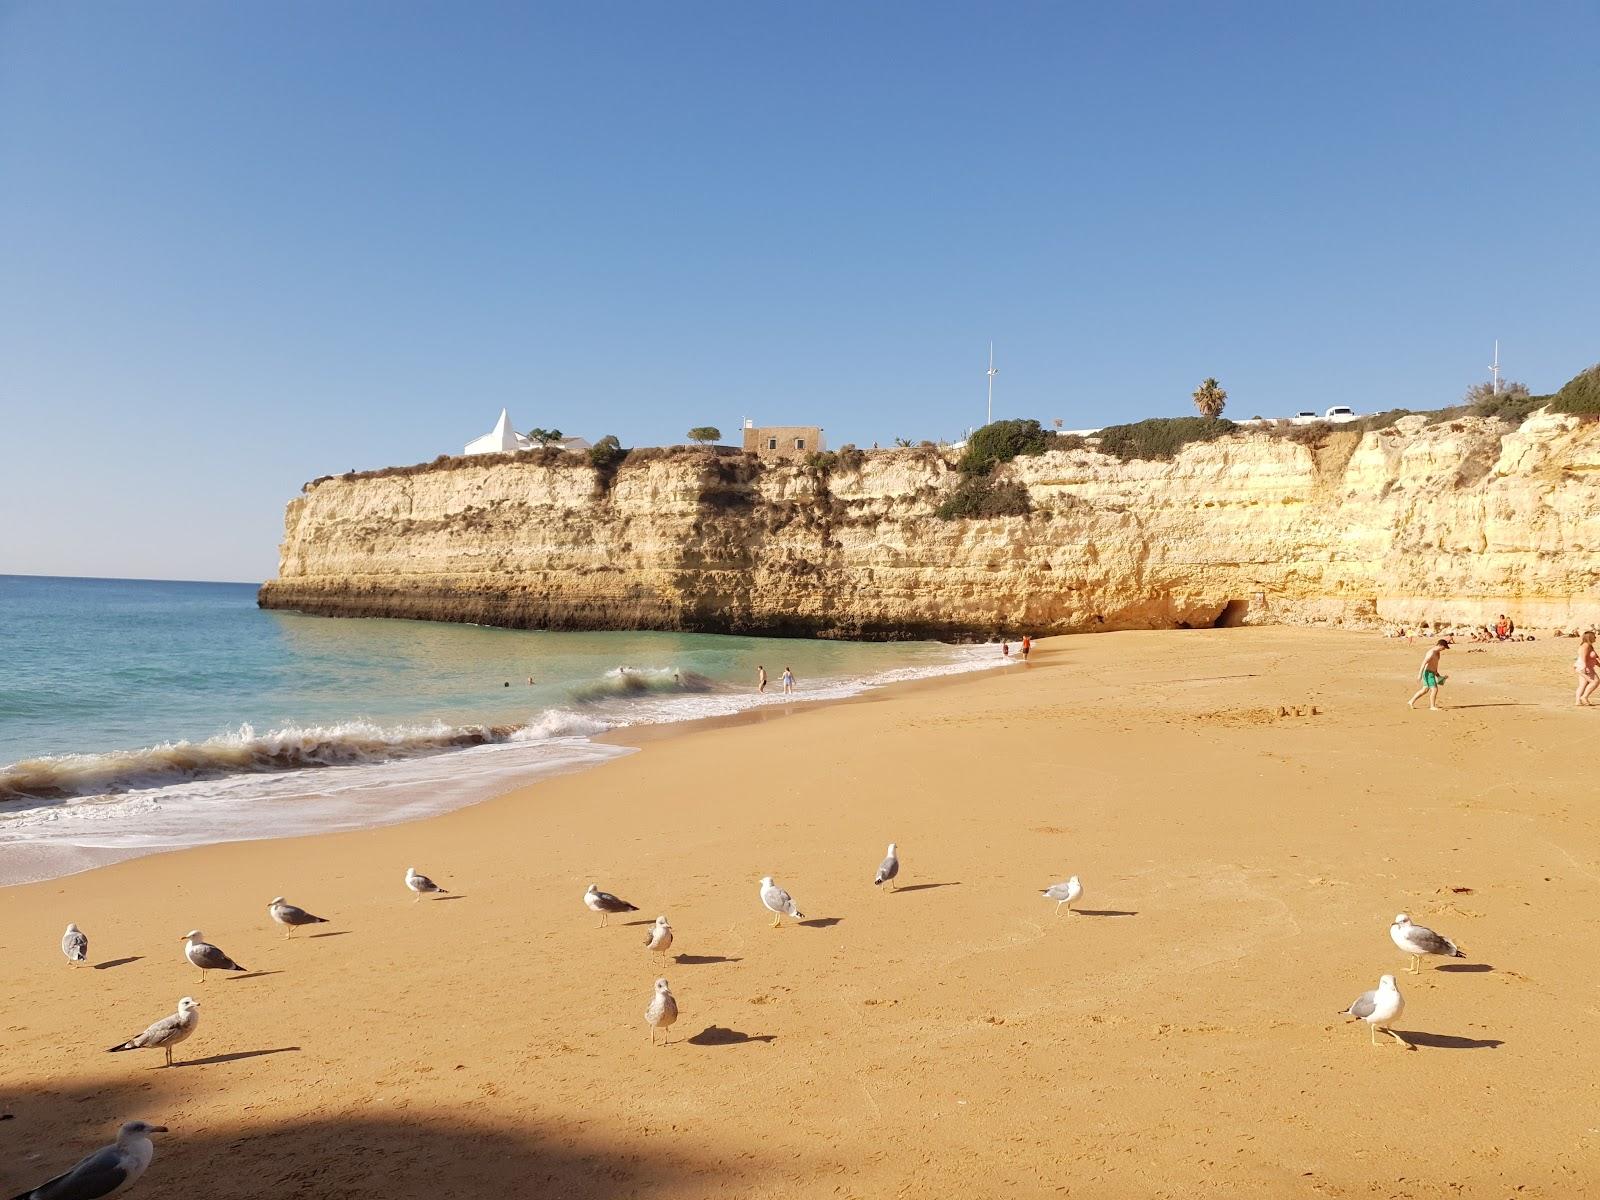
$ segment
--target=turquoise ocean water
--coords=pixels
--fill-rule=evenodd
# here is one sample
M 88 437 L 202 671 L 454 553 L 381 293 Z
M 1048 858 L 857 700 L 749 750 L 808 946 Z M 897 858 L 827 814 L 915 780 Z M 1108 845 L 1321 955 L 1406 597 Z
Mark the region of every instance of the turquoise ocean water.
M 770 639 L 640 632 L 554 633 L 375 619 L 331 619 L 257 610 L 254 585 L 0 576 L 0 884 L 57 875 L 115 859 L 203 842 L 289 835 L 404 820 L 473 802 L 540 775 L 583 768 L 628 751 L 591 740 L 596 733 L 631 725 L 685 721 L 785 703 L 778 680 L 787 665 L 799 680 L 795 702 L 846 696 L 883 683 L 993 665 L 994 648 Z M 764 664 L 773 682 L 765 697 L 754 692 L 756 664 Z

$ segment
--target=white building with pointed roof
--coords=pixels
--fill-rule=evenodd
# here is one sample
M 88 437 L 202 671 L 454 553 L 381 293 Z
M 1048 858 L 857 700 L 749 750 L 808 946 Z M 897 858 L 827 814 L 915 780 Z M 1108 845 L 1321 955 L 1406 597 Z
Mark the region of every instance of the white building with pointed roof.
M 536 443 L 512 429 L 507 408 L 503 408 L 492 431 L 467 443 L 463 453 L 468 456 L 485 454 L 512 453 L 537 448 Z M 578 437 L 568 437 L 560 440 L 559 447 L 572 452 L 584 452 L 591 448 L 591 443 L 586 439 Z

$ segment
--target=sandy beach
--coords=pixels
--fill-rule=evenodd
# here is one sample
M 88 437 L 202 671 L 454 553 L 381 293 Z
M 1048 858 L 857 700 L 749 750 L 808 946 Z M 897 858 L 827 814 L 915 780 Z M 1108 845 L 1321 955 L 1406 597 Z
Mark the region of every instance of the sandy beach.
M 1573 641 L 1456 647 L 1445 656 L 1447 712 L 1406 711 L 1423 646 L 1348 632 L 1239 629 L 1113 634 L 1041 642 L 1030 665 L 652 736 L 641 752 L 427 821 L 352 833 L 191 849 L 0 891 L 0 1195 L 40 1183 L 137 1117 L 169 1125 L 138 1197 L 810 1197 L 967 1196 L 1551 1197 L 1596 1194 L 1600 1157 L 1595 1020 L 1600 1014 L 1600 842 L 1593 749 L 1600 713 L 1571 707 Z M 1409 1052 L 1335 1015 L 1386 971 L 1400 980 Z M 158 1052 L 104 1054 L 187 996 L 201 1000 L 201 1026 L 167 1071 Z M 1411 977 L 1386 928 L 1399 910 L 1461 942 L 1468 957 Z M 181 957 L 180 936 L 196 926 L 251 970 L 202 982 Z M 682 1012 L 668 1045 L 651 1048 L 643 1015 L 656 976 L 667 976 Z M 756 895 L 766 873 L 791 891 L 810 921 L 774 930 Z M 287 942 L 264 909 L 279 894 L 333 921 Z M 640 906 L 603 930 L 579 898 L 591 880 Z M 1056 913 L 1037 891 L 1075 872 L 1085 881 L 1080 914 Z M 56 945 L 68 920 L 89 932 L 94 970 L 66 967 Z M 678 938 L 664 965 L 644 950 L 645 924 L 668 913 Z M 873 888 L 872 875 L 890 840 L 901 845 L 900 891 Z M 400 879 L 412 864 L 452 893 L 413 904 Z

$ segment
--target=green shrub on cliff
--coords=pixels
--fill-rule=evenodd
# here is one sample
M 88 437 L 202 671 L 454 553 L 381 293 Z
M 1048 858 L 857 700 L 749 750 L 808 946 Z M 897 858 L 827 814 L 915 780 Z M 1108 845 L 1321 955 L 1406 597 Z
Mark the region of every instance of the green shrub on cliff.
M 1596 364 L 1568 381 L 1554 396 L 1549 406 L 1553 411 L 1567 414 L 1582 415 L 1600 414 L 1600 364 Z
M 935 515 L 941 519 L 985 518 L 1028 514 L 1032 510 L 1028 490 L 1021 484 L 1014 481 L 997 482 L 984 475 L 968 475 L 948 497 L 935 508 Z
M 1226 418 L 1181 417 L 1148 419 L 1136 423 L 1104 427 L 1099 434 L 1099 450 L 1124 460 L 1170 460 L 1186 445 L 1211 441 L 1234 432 L 1239 426 Z
M 982 427 L 970 435 L 964 452 L 956 467 L 964 475 L 986 475 L 997 465 L 1011 460 L 1021 455 L 1037 455 L 1050 448 L 1053 435 L 1044 430 L 1038 420 L 998 420 Z
M 629 452 L 621 446 L 620 441 L 615 435 L 604 435 L 587 451 L 591 465 L 602 470 L 619 464 Z

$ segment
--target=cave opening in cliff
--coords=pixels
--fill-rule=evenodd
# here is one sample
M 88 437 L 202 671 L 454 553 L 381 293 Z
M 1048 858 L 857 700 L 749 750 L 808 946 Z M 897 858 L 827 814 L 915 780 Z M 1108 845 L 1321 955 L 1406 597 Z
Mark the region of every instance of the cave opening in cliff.
M 1228 601 L 1212 624 L 1213 628 L 1237 627 L 1243 625 L 1248 611 L 1248 601 L 1234 599 Z

